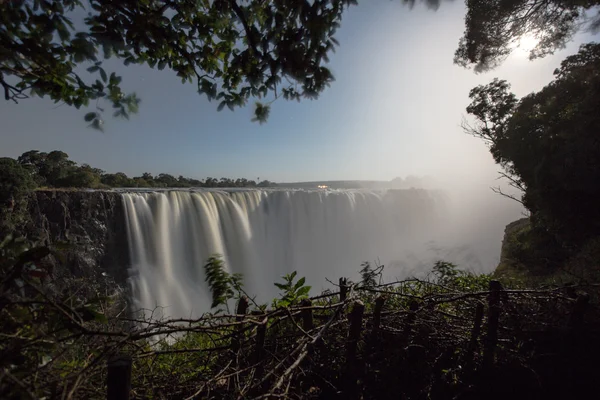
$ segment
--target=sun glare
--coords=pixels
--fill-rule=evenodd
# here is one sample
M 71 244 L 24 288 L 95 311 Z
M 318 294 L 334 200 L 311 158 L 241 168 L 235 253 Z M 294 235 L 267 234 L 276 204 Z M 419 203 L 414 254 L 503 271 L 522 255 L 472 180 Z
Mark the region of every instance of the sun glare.
M 515 43 L 513 47 L 515 50 L 519 50 L 516 52 L 521 55 L 528 55 L 537 45 L 539 41 L 533 34 L 525 34 L 517 41 Z

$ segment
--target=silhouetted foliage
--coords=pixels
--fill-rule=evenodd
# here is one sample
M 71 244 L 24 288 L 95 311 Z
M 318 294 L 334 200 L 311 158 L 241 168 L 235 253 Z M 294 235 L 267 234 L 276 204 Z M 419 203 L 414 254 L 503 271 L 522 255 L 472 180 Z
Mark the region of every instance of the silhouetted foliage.
M 600 189 L 597 183 L 600 179 L 600 143 L 597 138 L 600 120 L 600 44 L 591 43 L 581 46 L 579 53 L 566 58 L 555 72 L 555 79 L 540 91 L 529 95 L 519 100 L 509 91 L 510 87 L 505 81 L 496 80 L 485 86 L 479 86 L 471 91 L 470 96 L 473 101 L 467 110 L 477 121 L 475 127 L 467 127 L 468 132 L 485 140 L 489 145 L 493 157 L 506 171 L 505 175 L 515 186 L 524 190 L 522 202 L 532 213 L 532 230 L 549 237 L 543 240 L 550 247 L 564 248 L 566 253 L 576 250 L 586 241 L 600 234 Z
M 284 277 L 279 298 L 273 299 L 273 307 L 250 300 L 241 288 L 241 277 L 228 274 L 219 256 L 209 259 L 204 271 L 213 275 L 211 290 L 220 285 L 217 310 L 205 312 L 200 317 L 160 318 L 137 309 L 124 315 L 125 302 L 112 279 L 78 278 L 62 271 L 60 247 L 40 246 L 10 237 L 0 242 L 1 315 L 0 367 L 6 379 L 0 379 L 0 397 L 8 399 L 67 398 L 103 399 L 116 377 L 107 374 L 107 366 L 116 355 L 131 357 L 131 398 L 183 399 L 188 398 L 294 398 L 327 399 L 344 398 L 381 399 L 499 399 L 586 398 L 596 390 L 600 349 L 597 339 L 600 320 L 596 288 L 585 285 L 531 289 L 501 285 L 486 275 L 474 276 L 441 261 L 436 281 L 413 279 L 375 284 L 350 281 L 345 301 L 340 299 L 340 293 L 328 290 L 308 299 L 310 288 L 294 272 Z M 243 294 L 247 305 L 233 313 L 223 313 L 223 306 Z M 357 324 L 356 305 L 365 311 Z M 489 364 L 484 361 L 487 354 L 492 354 Z
M 455 63 L 466 67 L 473 66 L 479 72 L 491 69 L 499 65 L 519 45 L 519 39 L 526 35 L 537 39 L 537 45 L 530 52 L 530 59 L 541 58 L 563 47 L 582 26 L 585 21 L 589 21 L 591 29 L 597 29 L 600 25 L 600 13 L 590 20 L 586 15 L 595 12 L 594 8 L 600 4 L 597 0 L 466 0 L 467 14 L 465 20 L 466 29 L 455 55 Z
M 271 103 L 280 97 L 288 100 L 315 99 L 335 78 L 325 65 L 338 42 L 334 36 L 340 25 L 344 11 L 358 2 L 353 0 L 285 1 L 268 2 L 256 0 L 246 1 L 226 0 L 204 1 L 189 0 L 111 1 L 92 0 L 88 2 L 73 0 L 46 1 L 38 0 L 0 1 L 0 63 L 0 81 L 5 99 L 17 102 L 32 95 L 44 97 L 78 108 L 95 104 L 95 109 L 86 113 L 84 119 L 92 127 L 103 130 L 105 110 L 99 100 L 110 103 L 113 116 L 127 119 L 138 110 L 140 100 L 135 93 L 125 94 L 121 77 L 114 72 L 105 70 L 104 59 L 119 58 L 125 65 L 140 64 L 161 70 L 169 68 L 185 83 L 195 83 L 199 93 L 211 100 L 219 100 L 218 110 L 244 106 L 250 98 L 271 100 L 256 103 L 254 121 L 264 123 L 268 117 Z M 429 8 L 436 9 L 442 0 L 421 0 Z M 401 0 L 402 4 L 413 6 L 416 0 Z
M 184 82 L 196 83 L 199 92 L 211 100 L 220 100 L 219 109 L 244 106 L 249 98 L 264 98 L 270 94 L 287 99 L 316 98 L 333 80 L 332 74 L 324 65 L 337 42 L 334 37 L 344 10 L 357 1 L 352 0 L 290 1 L 267 2 L 254 0 L 241 2 L 233 0 L 199 1 L 191 0 L 171 1 L 153 0 L 141 2 L 130 0 L 116 2 L 64 0 L 50 2 L 38 0 L 0 1 L 0 23 L 5 29 L 0 30 L 0 79 L 6 100 L 20 101 L 30 93 L 80 108 L 102 98 L 113 106 L 113 116 L 127 118 L 138 110 L 139 100 L 135 94 L 124 94 L 121 84 L 121 77 L 104 69 L 103 60 L 112 57 L 121 59 L 125 65 L 144 64 L 160 70 L 170 68 Z M 84 119 L 94 127 L 101 130 L 103 109 L 97 106 L 95 111 L 86 114 Z M 268 103 L 256 112 L 256 120 L 263 122 L 268 115 Z M 81 72 L 81 66 L 88 66 L 87 71 L 90 75 Z M 87 12 L 82 22 L 77 18 Z

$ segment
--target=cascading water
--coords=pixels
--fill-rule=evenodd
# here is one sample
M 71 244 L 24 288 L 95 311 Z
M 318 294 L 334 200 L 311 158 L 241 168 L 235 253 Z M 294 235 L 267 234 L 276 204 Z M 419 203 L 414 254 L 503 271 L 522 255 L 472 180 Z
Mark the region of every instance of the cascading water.
M 140 308 L 154 311 L 155 315 L 184 316 L 197 315 L 210 309 L 210 294 L 205 279 L 203 267 L 208 257 L 217 253 L 222 255 L 229 271 L 243 273 L 245 290 L 260 301 L 267 301 L 278 293 L 273 284 L 285 273 L 296 271 L 317 291 L 328 286 L 326 278 L 335 280 L 341 276 L 354 277 L 360 268 L 361 262 L 379 260 L 386 265 L 387 276 L 402 277 L 423 271 L 409 270 L 407 260 L 416 261 L 415 255 L 426 253 L 428 243 L 441 240 L 446 233 L 440 228 L 449 224 L 442 193 L 412 189 L 381 191 L 346 191 L 256 190 L 132 192 L 123 194 L 131 254 L 131 275 L 135 298 Z

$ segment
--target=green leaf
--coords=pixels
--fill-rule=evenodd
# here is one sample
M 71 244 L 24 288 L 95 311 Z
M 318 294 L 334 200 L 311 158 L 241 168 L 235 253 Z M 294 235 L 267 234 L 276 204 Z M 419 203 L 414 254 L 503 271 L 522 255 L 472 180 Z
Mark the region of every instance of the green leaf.
M 61 25 L 58 26 L 58 33 L 61 40 L 62 41 L 66 41 L 70 39 L 70 33 L 66 28 L 65 26 L 61 24 Z
M 292 303 L 289 300 L 285 299 L 277 302 L 277 306 L 280 307 L 287 307 Z
M 299 289 L 296 294 L 297 294 L 298 298 L 299 297 L 307 296 L 310 291 L 311 287 L 312 286 L 304 286 Z
M 105 71 L 103 70 L 105 69 L 99 68 L 100 74 L 103 81 L 106 82 L 107 80 L 107 75 Z
M 87 67 L 87 71 L 91 73 L 97 72 L 100 68 L 97 66 L 93 66 L 88 68 Z
M 287 289 L 287 285 L 278 283 L 274 283 L 274 285 L 278 288 L 282 290 L 286 290 Z
M 165 61 L 160 61 L 158 64 L 158 68 L 159 70 L 163 70 L 167 64 L 167 62 Z
M 304 285 L 305 281 L 305 277 L 303 277 L 299 279 L 295 285 L 294 288 L 296 290 L 300 288 Z
M 84 118 L 86 122 L 90 122 L 96 118 L 97 117 L 97 113 L 93 112 L 89 112 L 91 113 L 87 113 Z
M 222 101 L 219 105 L 217 109 L 218 111 L 222 111 L 225 106 L 227 105 L 227 101 L 225 100 L 223 101 Z

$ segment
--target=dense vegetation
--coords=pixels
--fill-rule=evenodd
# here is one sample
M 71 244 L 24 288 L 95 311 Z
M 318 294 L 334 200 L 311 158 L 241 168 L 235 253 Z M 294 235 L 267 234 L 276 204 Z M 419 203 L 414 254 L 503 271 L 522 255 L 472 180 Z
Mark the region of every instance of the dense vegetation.
M 156 175 L 145 173 L 140 176 L 130 178 L 122 172 L 108 173 L 100 169 L 91 167 L 87 164 L 80 165 L 69 159 L 68 155 L 61 151 L 53 151 L 49 153 L 32 150 L 24 153 L 15 160 L 8 158 L 3 158 L 0 167 L 0 184 L 18 188 L 19 193 L 35 187 L 54 188 L 157 188 L 172 187 L 176 188 L 195 187 L 268 187 L 275 186 L 275 183 L 265 180 L 259 182 L 242 178 L 235 179 L 225 178 L 218 179 L 209 177 L 204 180 L 200 180 L 181 176 L 177 177 L 164 173 Z M 4 192 L 8 195 L 12 189 Z
M 531 213 L 531 224 L 521 236 L 521 258 L 527 266 L 542 265 L 555 267 L 563 263 L 566 258 L 577 253 L 590 242 L 600 237 L 600 187 L 600 144 L 598 137 L 600 126 L 600 44 L 591 43 L 582 46 L 577 54 L 567 57 L 555 72 L 555 79 L 539 92 L 530 94 L 519 100 L 510 91 L 509 83 L 496 79 L 490 84 L 473 89 L 470 94 L 472 102 L 467 111 L 475 117 L 475 125 L 466 127 L 468 132 L 486 141 L 497 163 L 503 167 L 506 176 L 515 188 L 522 190 L 522 203 Z
M 380 279 L 383 266 L 364 264 L 357 282 L 341 279 L 334 289 L 309 298 L 310 287 L 294 273 L 288 274 L 281 283 L 275 283 L 282 293 L 269 304 L 256 303 L 244 290 L 242 277 L 229 275 L 217 255 L 204 268 L 214 298 L 214 309 L 198 318 L 153 320 L 151 310 L 129 312 L 111 279 L 85 282 L 70 276 L 57 277 L 61 256 L 60 249 L 9 238 L 0 244 L 0 270 L 3 284 L 0 293 L 0 331 L 5 339 L 0 342 L 0 397 L 19 399 L 58 398 L 106 399 L 107 385 L 119 378 L 107 374 L 107 365 L 131 362 L 131 398 L 142 399 L 246 398 L 253 399 L 300 398 L 411 399 L 487 399 L 578 398 L 593 389 L 597 373 L 599 309 L 588 300 L 598 292 L 589 286 L 551 287 L 540 290 L 524 290 L 516 286 L 503 288 L 487 275 L 473 276 L 446 262 L 436 262 L 428 278 L 385 283 Z

